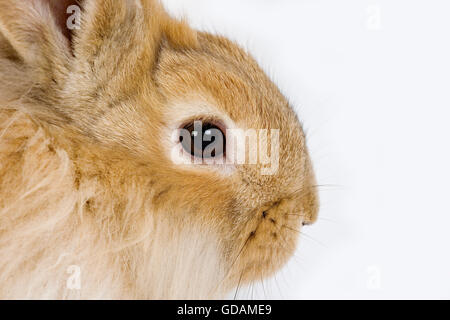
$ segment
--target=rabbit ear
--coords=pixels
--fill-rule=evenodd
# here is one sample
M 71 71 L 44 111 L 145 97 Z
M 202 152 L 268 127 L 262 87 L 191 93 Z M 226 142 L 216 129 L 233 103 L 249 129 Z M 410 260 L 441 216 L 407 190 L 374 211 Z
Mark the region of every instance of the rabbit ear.
M 187 47 L 194 47 L 198 45 L 196 32 L 189 27 L 185 22 L 172 19 L 166 12 L 158 0 L 84 0 L 83 5 L 82 27 L 75 40 L 75 55 L 90 63 L 90 68 L 95 65 L 104 65 L 113 61 L 117 62 L 116 67 L 120 68 L 120 64 L 134 64 L 133 57 L 146 63 L 143 67 L 153 69 L 147 64 L 156 62 L 162 40 L 166 39 L 174 48 Z M 136 67 L 127 69 L 135 73 Z M 137 56 L 144 54 L 145 59 Z
M 0 0 L 0 31 L 23 60 L 28 64 L 33 66 L 43 64 L 59 62 L 66 57 L 70 52 L 70 46 L 71 30 L 66 27 L 67 8 L 77 3 L 75 0 Z
M 96 59 L 96 65 L 104 65 L 104 61 L 119 61 L 125 55 L 133 51 L 137 54 L 145 52 L 146 57 L 151 59 L 153 54 L 156 58 L 162 39 L 166 38 L 176 48 L 197 45 L 196 33 L 185 24 L 169 17 L 158 0 L 0 0 L 0 32 L 8 41 L 25 63 L 38 69 L 55 70 L 67 65 L 73 56 L 88 62 L 93 66 Z M 112 55 L 116 55 L 115 59 L 111 59 Z

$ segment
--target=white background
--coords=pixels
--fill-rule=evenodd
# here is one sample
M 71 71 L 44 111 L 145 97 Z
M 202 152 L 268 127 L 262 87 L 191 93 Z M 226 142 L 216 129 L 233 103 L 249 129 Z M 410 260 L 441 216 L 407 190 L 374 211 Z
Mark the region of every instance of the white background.
M 319 222 L 305 229 L 296 255 L 286 267 L 272 279 L 239 290 L 237 298 L 298 299 L 345 299 L 450 298 L 450 100 L 450 1 L 424 0 L 208 0 L 165 0 L 167 7 L 176 15 L 185 15 L 194 27 L 228 36 L 246 47 L 257 59 L 295 106 L 306 130 L 319 184 L 326 185 L 320 190 L 322 206 Z

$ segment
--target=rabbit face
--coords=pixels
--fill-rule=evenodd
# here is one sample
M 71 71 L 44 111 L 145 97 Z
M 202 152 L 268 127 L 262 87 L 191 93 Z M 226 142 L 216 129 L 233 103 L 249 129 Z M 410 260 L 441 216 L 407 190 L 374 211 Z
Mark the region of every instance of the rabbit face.
M 69 34 L 61 31 L 60 14 L 55 16 L 45 0 L 26 4 L 0 0 L 1 30 L 15 51 L 14 71 L 27 79 L 22 92 L 16 89 L 21 98 L 20 108 L 32 116 L 66 150 L 77 165 L 79 177 L 102 177 L 101 187 L 124 199 L 131 190 L 140 190 L 145 205 L 132 207 L 142 212 L 132 217 L 142 229 L 158 228 L 158 223 L 178 234 L 205 234 L 217 252 L 219 268 L 228 289 L 238 284 L 268 276 L 280 268 L 293 253 L 301 226 L 315 221 L 318 208 L 315 180 L 301 125 L 287 100 L 248 54 L 232 42 L 224 38 L 194 31 L 184 23 L 170 18 L 156 1 L 102 1 L 84 0 L 81 28 Z M 204 141 L 189 143 L 180 138 L 182 132 L 188 132 L 187 139 L 195 133 L 205 137 L 208 131 L 217 131 L 221 137 L 220 149 L 214 149 L 214 161 L 208 162 L 203 152 L 210 145 Z M 239 137 L 239 132 L 253 134 L 256 138 L 238 146 L 228 143 Z M 234 153 L 244 152 L 244 161 L 234 161 Z M 187 146 L 199 149 L 181 157 Z M 256 162 L 249 161 L 251 150 L 256 152 Z M 262 163 L 262 149 L 270 161 Z M 141 218 L 143 212 L 155 218 Z M 14 28 L 19 22 L 22 26 L 21 31 Z M 24 37 L 23 30 L 32 37 Z M 89 211 L 96 210 L 91 203 Z M 9 16 L 5 12 L 18 13 Z
M 223 38 L 201 33 L 199 37 L 199 49 L 179 51 L 162 50 L 155 77 L 157 85 L 165 103 L 162 109 L 159 133 L 163 132 L 160 143 L 166 157 L 163 163 L 171 165 L 167 173 L 171 180 L 171 185 L 184 186 L 180 189 L 165 195 L 172 204 L 179 203 L 177 211 L 197 215 L 199 220 L 210 220 L 209 227 L 213 229 L 221 248 L 225 266 L 233 285 L 240 281 L 251 281 L 271 274 L 281 266 L 294 251 L 299 230 L 301 226 L 315 221 L 318 209 L 314 175 L 306 148 L 304 135 L 298 120 L 287 101 L 252 58 L 233 43 Z M 198 162 L 172 163 L 170 155 L 177 146 L 177 138 L 170 140 L 170 133 L 198 120 L 203 126 L 211 124 L 223 133 L 225 160 L 217 163 Z M 260 138 L 274 129 L 279 129 L 277 144 L 279 155 L 276 170 L 264 175 L 261 163 L 245 163 L 227 162 L 230 135 L 224 133 L 229 129 L 254 130 Z M 257 140 L 247 141 L 248 152 Z

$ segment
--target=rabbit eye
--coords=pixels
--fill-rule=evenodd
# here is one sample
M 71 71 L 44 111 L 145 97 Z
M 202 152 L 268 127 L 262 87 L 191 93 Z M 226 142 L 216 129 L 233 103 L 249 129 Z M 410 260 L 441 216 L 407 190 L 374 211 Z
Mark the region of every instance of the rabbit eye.
M 181 130 L 179 140 L 184 150 L 192 156 L 203 159 L 209 159 L 223 156 L 225 153 L 225 148 L 226 144 L 225 135 L 222 129 L 217 125 L 211 122 L 194 121 L 185 125 Z

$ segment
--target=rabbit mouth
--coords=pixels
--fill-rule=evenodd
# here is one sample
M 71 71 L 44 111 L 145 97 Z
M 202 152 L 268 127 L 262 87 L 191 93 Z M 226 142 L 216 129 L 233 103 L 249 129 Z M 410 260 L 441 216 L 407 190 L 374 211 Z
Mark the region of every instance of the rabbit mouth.
M 269 277 L 279 270 L 289 259 L 294 253 L 296 249 L 300 231 L 306 220 L 305 215 L 300 212 L 291 210 L 287 211 L 286 208 L 295 205 L 287 200 L 283 200 L 278 202 L 270 208 L 262 211 L 249 231 L 238 252 L 231 268 L 233 270 L 231 276 L 233 282 L 237 286 L 255 281 L 259 281 L 263 278 Z

